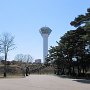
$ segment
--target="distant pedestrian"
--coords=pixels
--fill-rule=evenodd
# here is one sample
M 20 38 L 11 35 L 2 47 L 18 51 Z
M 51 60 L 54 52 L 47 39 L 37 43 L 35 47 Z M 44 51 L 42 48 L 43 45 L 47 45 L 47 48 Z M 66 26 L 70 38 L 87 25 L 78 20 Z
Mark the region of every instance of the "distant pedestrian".
M 29 72 L 29 67 L 26 67 L 26 76 L 28 76 Z

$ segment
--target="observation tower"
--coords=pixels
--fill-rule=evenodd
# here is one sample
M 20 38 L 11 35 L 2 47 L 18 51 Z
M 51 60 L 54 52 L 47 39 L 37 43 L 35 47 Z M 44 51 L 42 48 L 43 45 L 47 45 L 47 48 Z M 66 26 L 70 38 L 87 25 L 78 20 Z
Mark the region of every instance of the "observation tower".
M 45 62 L 45 58 L 47 57 L 48 53 L 48 38 L 52 30 L 48 27 L 44 26 L 46 27 L 39 28 L 41 29 L 39 30 L 41 35 L 43 39 L 43 62 Z

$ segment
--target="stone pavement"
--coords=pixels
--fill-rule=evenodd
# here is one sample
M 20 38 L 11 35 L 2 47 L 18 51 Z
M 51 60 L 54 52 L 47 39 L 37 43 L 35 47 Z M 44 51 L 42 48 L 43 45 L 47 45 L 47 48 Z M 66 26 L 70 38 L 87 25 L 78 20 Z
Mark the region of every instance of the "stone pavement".
M 76 79 L 61 78 L 53 75 L 31 75 L 25 78 L 10 78 L 2 79 L 1 77 L 0 82 L 0 90 L 90 90 L 90 80 Z

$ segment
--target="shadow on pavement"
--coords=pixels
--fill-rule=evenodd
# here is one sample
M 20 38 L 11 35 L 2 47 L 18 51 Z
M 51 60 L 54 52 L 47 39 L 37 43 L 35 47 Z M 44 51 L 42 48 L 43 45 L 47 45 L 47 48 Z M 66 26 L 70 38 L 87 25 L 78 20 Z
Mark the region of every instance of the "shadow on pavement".
M 90 84 L 90 80 L 84 79 L 80 79 L 76 80 L 72 80 L 75 81 L 82 83 L 89 84 Z

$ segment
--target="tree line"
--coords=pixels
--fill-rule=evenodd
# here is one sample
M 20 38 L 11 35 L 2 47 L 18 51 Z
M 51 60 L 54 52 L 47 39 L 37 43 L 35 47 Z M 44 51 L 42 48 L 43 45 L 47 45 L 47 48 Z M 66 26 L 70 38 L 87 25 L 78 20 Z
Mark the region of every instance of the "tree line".
M 87 11 L 88 12 L 84 14 L 86 15 L 79 15 L 77 18 L 76 16 L 73 22 L 72 20 L 70 24 L 75 27 L 75 30 L 70 30 L 65 33 L 61 38 L 60 36 L 60 40 L 57 42 L 57 46 L 51 46 L 49 50 L 49 53 L 46 59 L 46 63 L 44 64 L 53 64 L 53 65 L 55 69 L 55 73 L 58 74 L 64 74 L 76 76 L 80 76 L 84 75 L 83 76 L 87 74 L 87 73 L 90 69 L 90 8 L 88 8 Z

